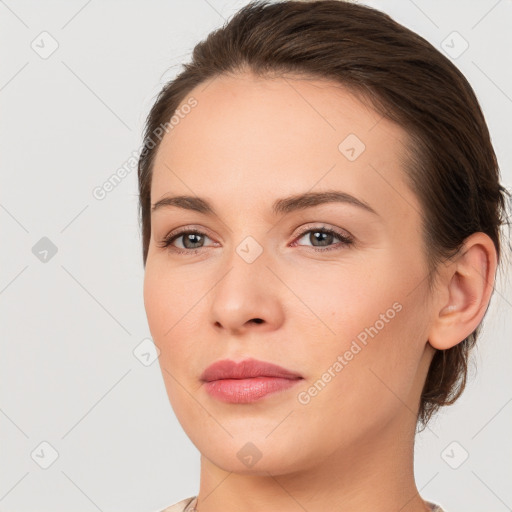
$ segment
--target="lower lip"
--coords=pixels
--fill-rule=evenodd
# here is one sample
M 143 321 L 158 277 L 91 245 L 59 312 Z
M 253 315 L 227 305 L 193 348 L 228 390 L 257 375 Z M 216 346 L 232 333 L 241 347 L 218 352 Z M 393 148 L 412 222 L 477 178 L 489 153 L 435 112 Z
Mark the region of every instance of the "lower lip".
M 285 390 L 293 386 L 302 379 L 293 379 L 269 377 L 256 377 L 244 379 L 225 379 L 207 382 L 204 383 L 206 391 L 212 396 L 224 402 L 233 403 L 248 403 L 253 402 L 269 394 Z

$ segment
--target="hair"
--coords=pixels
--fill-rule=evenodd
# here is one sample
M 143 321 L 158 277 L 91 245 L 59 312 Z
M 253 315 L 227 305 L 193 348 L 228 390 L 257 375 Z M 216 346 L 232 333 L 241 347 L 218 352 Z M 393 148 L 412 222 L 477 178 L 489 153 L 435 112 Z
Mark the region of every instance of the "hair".
M 239 74 L 248 71 L 259 77 L 292 76 L 326 80 L 343 86 L 362 101 L 369 103 L 378 114 L 400 125 L 408 135 L 402 153 L 405 178 L 421 204 L 422 237 L 428 268 L 427 281 L 431 292 L 439 264 L 459 253 L 466 238 L 474 232 L 484 232 L 492 239 L 500 262 L 500 226 L 506 223 L 506 195 L 511 195 L 500 183 L 499 167 L 484 117 L 474 92 L 465 77 L 452 62 L 422 37 L 393 20 L 390 16 L 371 7 L 339 0 L 295 1 L 270 2 L 265 0 L 251 2 L 241 9 L 222 27 L 212 32 L 194 47 L 191 62 L 183 65 L 184 69 L 162 88 L 147 118 L 138 169 L 139 189 L 139 211 L 142 227 L 144 268 L 146 264 L 151 231 L 150 196 L 153 162 L 161 141 L 152 140 L 169 122 L 180 105 L 197 85 L 220 76 Z M 479 334 L 481 323 L 470 335 L 452 348 L 435 351 L 420 398 L 417 422 L 424 426 L 441 406 L 450 405 L 460 396 L 466 385 L 469 353 Z

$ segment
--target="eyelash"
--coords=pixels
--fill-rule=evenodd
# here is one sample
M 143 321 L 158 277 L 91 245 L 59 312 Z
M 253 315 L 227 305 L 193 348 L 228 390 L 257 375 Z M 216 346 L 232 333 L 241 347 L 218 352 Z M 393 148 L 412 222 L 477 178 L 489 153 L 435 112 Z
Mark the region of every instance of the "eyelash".
M 310 247 L 313 251 L 323 253 L 333 250 L 338 250 L 353 244 L 354 240 L 350 237 L 341 233 L 336 230 L 324 227 L 319 227 L 315 228 L 309 228 L 304 230 L 298 235 L 293 243 L 294 244 L 307 233 L 314 232 L 319 232 L 335 236 L 340 240 L 339 244 L 333 247 L 320 248 L 316 247 Z M 203 247 L 192 249 L 182 249 L 175 247 L 171 247 L 172 243 L 181 236 L 190 234 L 194 234 L 202 236 L 208 236 L 207 234 L 195 229 L 182 229 L 181 231 L 172 233 L 166 236 L 158 246 L 162 248 L 168 248 L 178 254 L 185 254 L 190 255 L 197 254 Z

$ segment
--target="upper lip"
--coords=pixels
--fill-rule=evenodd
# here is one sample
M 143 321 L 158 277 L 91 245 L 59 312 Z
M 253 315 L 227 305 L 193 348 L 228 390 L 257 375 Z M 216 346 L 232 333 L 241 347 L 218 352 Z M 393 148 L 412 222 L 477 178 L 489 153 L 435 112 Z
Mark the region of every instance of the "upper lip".
M 205 369 L 201 376 L 201 380 L 208 382 L 211 381 L 225 379 L 239 379 L 259 377 L 275 377 L 291 379 L 303 378 L 300 374 L 271 363 L 254 359 L 244 359 L 238 363 L 228 359 L 221 360 L 217 361 Z

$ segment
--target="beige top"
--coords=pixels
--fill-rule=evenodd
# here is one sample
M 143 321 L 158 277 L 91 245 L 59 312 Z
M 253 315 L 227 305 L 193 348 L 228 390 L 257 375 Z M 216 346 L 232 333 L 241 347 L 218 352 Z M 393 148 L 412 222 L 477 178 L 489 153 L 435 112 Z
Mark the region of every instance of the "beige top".
M 193 512 L 197 503 L 197 496 L 193 496 L 185 499 L 166 508 L 159 512 Z M 431 508 L 431 512 L 447 512 L 438 505 L 427 501 L 427 505 Z

